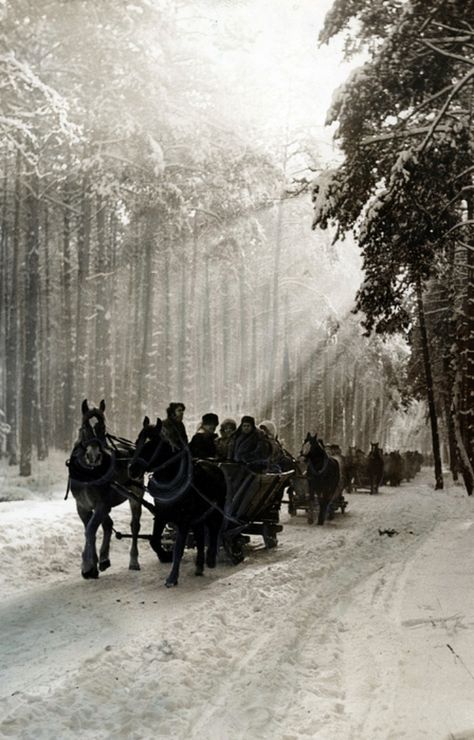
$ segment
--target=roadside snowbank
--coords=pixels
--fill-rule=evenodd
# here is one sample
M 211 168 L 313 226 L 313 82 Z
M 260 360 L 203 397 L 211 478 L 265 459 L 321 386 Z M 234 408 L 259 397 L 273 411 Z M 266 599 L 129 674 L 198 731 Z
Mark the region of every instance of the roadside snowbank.
M 223 563 L 200 579 L 192 575 L 193 552 L 187 551 L 177 589 L 162 588 L 167 567 L 159 564 L 146 544 L 140 549 L 141 572 L 128 571 L 128 544 L 112 542 L 112 568 L 92 582 L 80 579 L 81 526 L 71 499 L 25 502 L 0 503 L 2 570 L 0 673 L 0 738 L 127 738 L 266 739 L 371 740 L 474 739 L 474 638 L 473 560 L 474 504 L 458 486 L 438 493 L 432 490 L 430 472 L 397 489 L 384 488 L 378 497 L 352 493 L 347 512 L 322 528 L 308 526 L 302 516 L 291 519 L 283 512 L 284 528 L 277 551 L 264 551 L 257 537 L 246 561 L 237 567 Z M 127 531 L 130 516 L 126 504 L 113 512 L 116 527 Z M 150 516 L 144 513 L 142 531 L 149 531 Z M 380 535 L 378 530 L 395 529 L 395 536 Z

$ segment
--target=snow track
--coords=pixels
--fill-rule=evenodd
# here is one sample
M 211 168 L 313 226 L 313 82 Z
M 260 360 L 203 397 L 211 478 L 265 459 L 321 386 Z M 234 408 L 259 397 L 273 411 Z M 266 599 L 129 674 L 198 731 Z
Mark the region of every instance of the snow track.
M 472 574 L 472 504 L 460 488 L 434 493 L 425 476 L 399 489 L 382 489 L 381 495 L 352 494 L 346 514 L 322 527 L 308 527 L 303 516 L 287 518 L 278 550 L 254 549 L 238 568 L 222 562 L 202 578 L 193 577 L 192 551 L 185 554 L 180 584 L 175 590 L 162 588 L 168 566 L 160 565 L 146 543 L 141 546 L 141 572 L 128 571 L 128 543 L 113 541 L 112 567 L 94 583 L 80 578 L 81 526 L 72 502 L 1 503 L 9 525 L 2 533 L 4 599 L 0 607 L 2 629 L 0 738 L 172 738 L 365 740 L 474 737 L 474 667 Z M 129 513 L 125 505 L 113 514 L 119 529 L 127 530 Z M 451 695 L 435 671 L 448 675 L 457 691 Z M 459 597 L 465 580 L 471 579 L 471 595 Z M 379 529 L 396 529 L 396 536 L 379 535 Z M 149 530 L 149 517 L 144 514 L 142 531 Z

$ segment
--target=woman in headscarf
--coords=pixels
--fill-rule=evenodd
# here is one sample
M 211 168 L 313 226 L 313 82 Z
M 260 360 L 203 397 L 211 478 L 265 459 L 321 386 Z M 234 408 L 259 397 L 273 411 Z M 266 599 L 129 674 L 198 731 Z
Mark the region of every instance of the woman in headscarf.
M 269 463 L 269 472 L 279 472 L 289 470 L 293 467 L 293 461 L 291 456 L 283 447 L 278 438 L 276 426 L 273 421 L 265 420 L 258 425 L 259 430 L 261 430 L 266 437 L 271 448 L 271 453 Z

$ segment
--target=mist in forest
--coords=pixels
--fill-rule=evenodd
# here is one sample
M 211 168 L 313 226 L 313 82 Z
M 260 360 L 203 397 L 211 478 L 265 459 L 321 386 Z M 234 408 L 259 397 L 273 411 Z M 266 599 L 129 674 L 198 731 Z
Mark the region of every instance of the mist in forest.
M 271 2 L 112 1 L 16 0 L 2 6 L 0 127 L 2 131 L 1 267 L 1 388 L 2 451 L 28 475 L 33 454 L 43 459 L 51 446 L 69 450 L 79 427 L 81 401 L 106 399 L 108 423 L 114 432 L 135 439 L 144 414 L 163 417 L 169 401 L 183 401 L 190 433 L 208 410 L 239 419 L 243 413 L 274 420 L 285 443 L 296 451 L 307 429 L 317 430 L 326 441 L 365 448 L 374 440 L 396 446 L 427 445 L 424 419 L 407 415 L 403 397 L 408 351 L 402 339 L 365 338 L 358 317 L 350 313 L 363 275 L 356 242 L 337 238 L 333 229 L 312 231 L 311 183 L 318 174 L 340 161 L 340 154 L 324 121 L 333 91 L 356 64 L 344 60 L 342 39 L 318 48 L 317 36 L 330 2 L 301 1 Z

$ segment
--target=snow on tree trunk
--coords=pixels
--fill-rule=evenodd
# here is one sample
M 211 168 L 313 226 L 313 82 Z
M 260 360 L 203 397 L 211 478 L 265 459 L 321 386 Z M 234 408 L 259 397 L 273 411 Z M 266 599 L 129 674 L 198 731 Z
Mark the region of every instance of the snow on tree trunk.
M 63 446 L 66 451 L 70 450 L 73 440 L 73 432 L 76 413 L 74 406 L 74 374 L 75 366 L 72 309 L 73 298 L 72 291 L 72 254 L 70 213 L 69 209 L 70 201 L 70 184 L 66 182 L 63 194 L 64 207 L 63 214 L 63 233 L 62 237 L 63 253 L 62 291 L 63 301 L 62 319 L 61 323 L 64 353 L 63 362 L 63 378 L 62 382 L 63 398 Z
M 12 258 L 10 290 L 6 320 L 6 338 L 5 342 L 6 358 L 6 420 L 10 428 L 10 432 L 7 437 L 7 452 L 9 460 L 9 465 L 18 465 L 18 351 L 20 343 L 19 310 L 19 267 L 21 206 L 22 200 L 20 176 L 21 157 L 18 149 L 15 164 L 14 209 L 12 243 Z
M 31 464 L 32 454 L 33 425 L 35 416 L 39 411 L 37 361 L 38 351 L 38 315 L 37 310 L 38 300 L 39 236 L 37 186 L 37 179 L 31 176 L 28 192 L 25 198 L 25 206 L 27 230 L 26 234 L 24 276 L 24 354 L 22 362 L 21 434 L 20 469 L 20 476 L 30 476 L 32 471 Z
M 91 256 L 90 257 L 91 241 L 91 204 L 89 188 L 89 178 L 85 176 L 82 183 L 80 212 L 77 239 L 77 294 L 76 317 L 76 389 L 75 406 L 79 409 L 79 403 L 88 396 L 88 354 L 91 346 L 90 335 L 92 307 L 91 302 L 91 287 L 89 279 Z
M 426 385 L 426 390 L 430 421 L 435 474 L 435 490 L 443 489 L 443 479 L 437 416 L 434 393 L 432 371 L 427 330 L 424 311 L 422 286 L 419 277 L 416 284 L 416 295 L 418 315 L 421 338 Z

